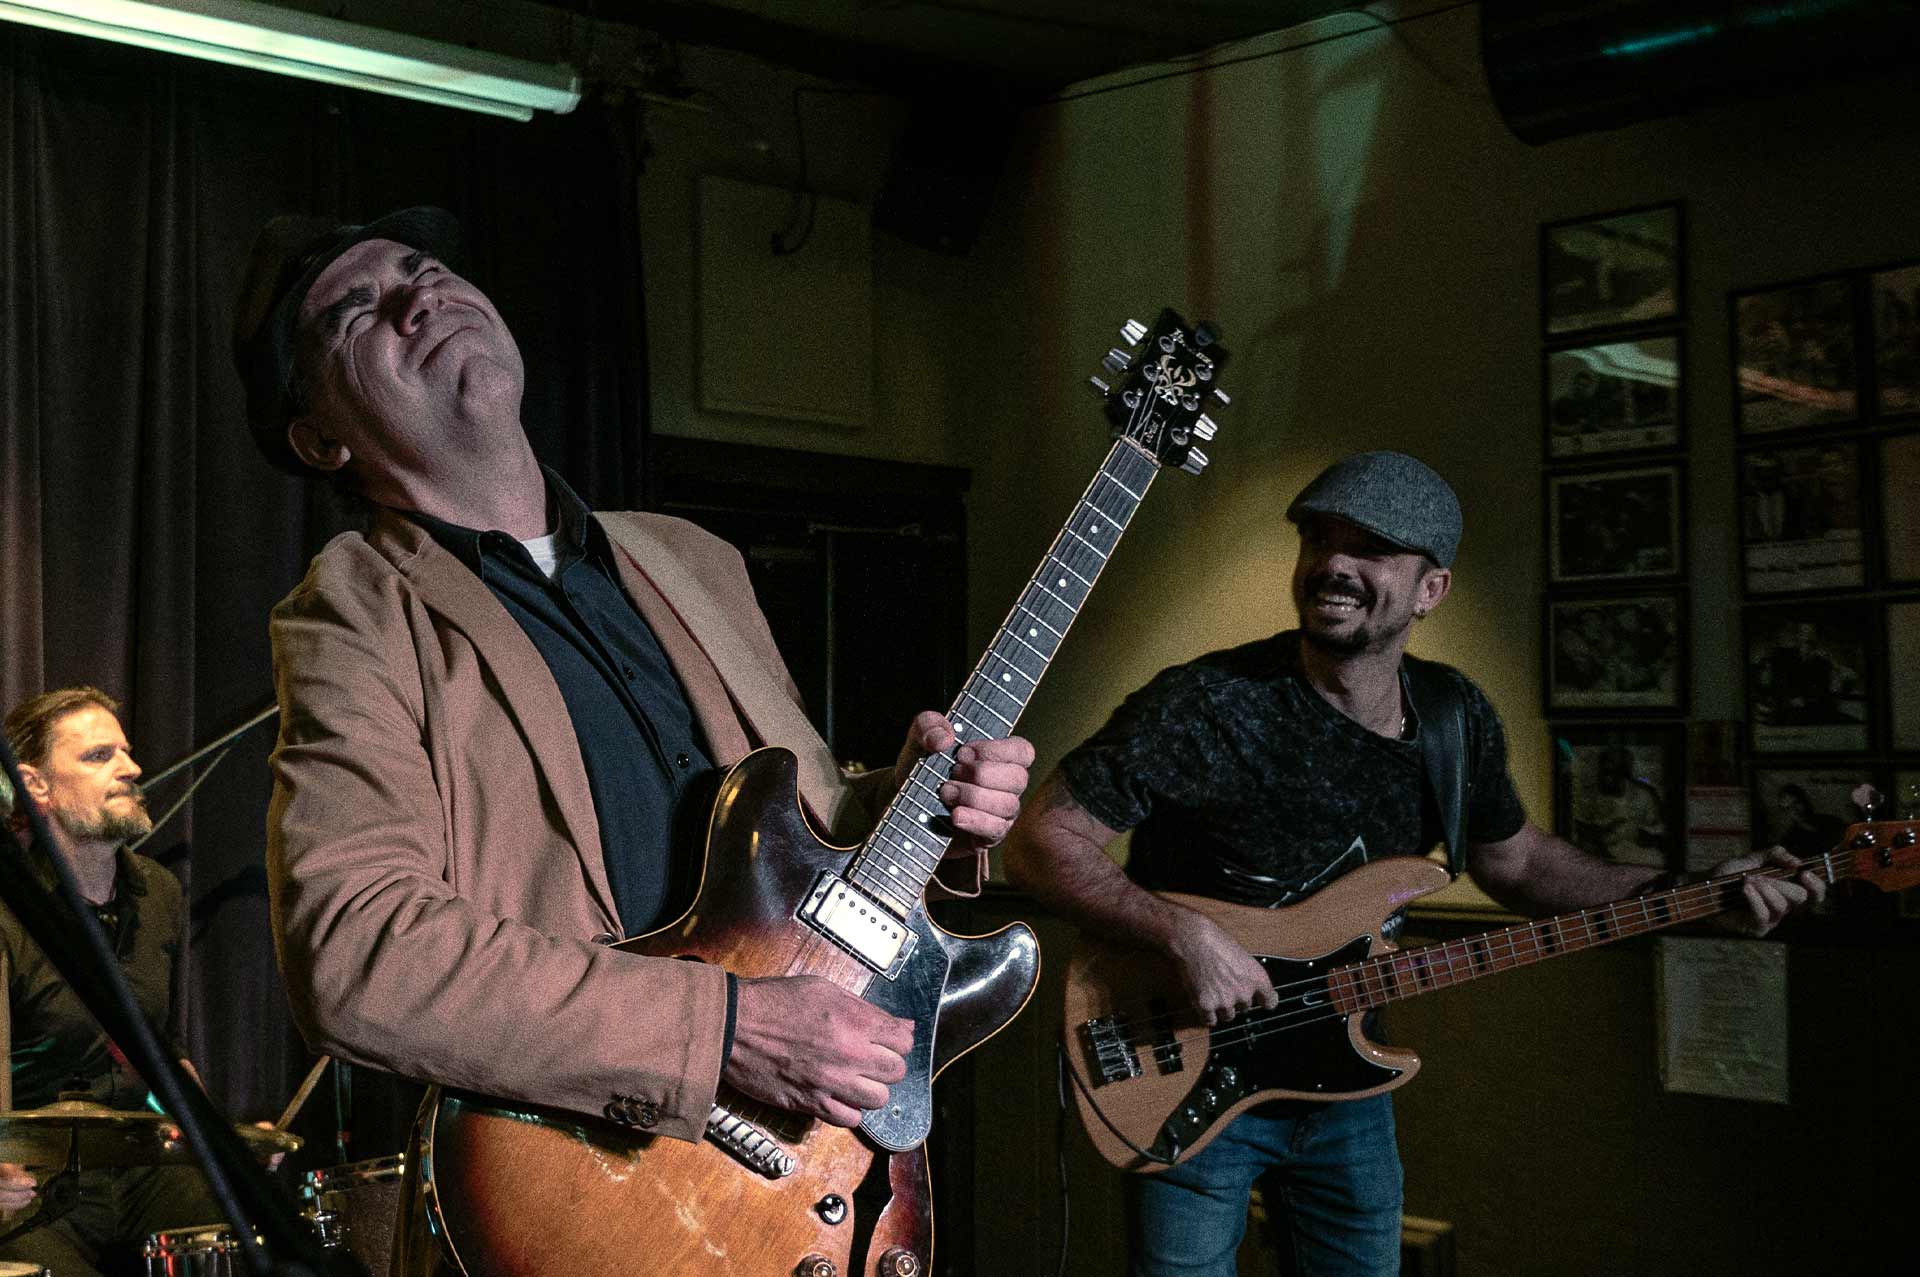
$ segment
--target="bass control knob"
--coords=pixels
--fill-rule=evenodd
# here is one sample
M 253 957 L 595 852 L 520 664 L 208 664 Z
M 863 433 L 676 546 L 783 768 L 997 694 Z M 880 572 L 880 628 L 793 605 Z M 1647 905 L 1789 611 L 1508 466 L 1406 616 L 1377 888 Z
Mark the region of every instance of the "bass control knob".
M 896 1247 L 888 1250 L 882 1255 L 877 1268 L 878 1277 L 920 1277 L 923 1270 L 918 1257 L 906 1248 Z
M 838 1270 L 835 1264 L 825 1257 L 816 1254 L 805 1257 L 794 1270 L 796 1277 L 838 1277 Z

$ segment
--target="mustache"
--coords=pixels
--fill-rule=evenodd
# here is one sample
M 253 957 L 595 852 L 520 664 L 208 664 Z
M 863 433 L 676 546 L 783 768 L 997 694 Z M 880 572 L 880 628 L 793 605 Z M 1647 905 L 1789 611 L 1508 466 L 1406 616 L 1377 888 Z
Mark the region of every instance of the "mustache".
M 1309 597 L 1339 586 L 1343 591 L 1355 594 L 1365 602 L 1372 602 L 1371 593 L 1358 579 L 1347 574 L 1323 571 L 1311 573 L 1305 580 L 1305 591 Z

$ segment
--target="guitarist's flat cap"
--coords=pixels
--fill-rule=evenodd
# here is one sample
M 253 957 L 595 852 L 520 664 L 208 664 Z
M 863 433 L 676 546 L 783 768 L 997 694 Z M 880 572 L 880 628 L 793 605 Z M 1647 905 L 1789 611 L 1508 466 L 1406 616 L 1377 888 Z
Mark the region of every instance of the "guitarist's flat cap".
M 1441 476 L 1419 460 L 1399 452 L 1375 451 L 1351 455 L 1328 467 L 1302 490 L 1287 510 L 1287 518 L 1297 524 L 1306 515 L 1323 514 L 1346 520 L 1396 545 L 1428 555 L 1439 567 L 1451 566 L 1463 530 L 1462 512 L 1455 493 Z

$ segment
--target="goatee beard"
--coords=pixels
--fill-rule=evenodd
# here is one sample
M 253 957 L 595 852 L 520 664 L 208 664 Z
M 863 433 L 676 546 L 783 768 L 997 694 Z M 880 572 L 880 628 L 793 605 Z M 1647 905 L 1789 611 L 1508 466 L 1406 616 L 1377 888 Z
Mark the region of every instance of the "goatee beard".
M 152 829 L 151 817 L 143 805 L 127 813 L 103 810 L 85 821 L 73 821 L 61 816 L 60 823 L 67 834 L 75 840 L 109 842 L 116 844 L 124 844 L 146 836 Z

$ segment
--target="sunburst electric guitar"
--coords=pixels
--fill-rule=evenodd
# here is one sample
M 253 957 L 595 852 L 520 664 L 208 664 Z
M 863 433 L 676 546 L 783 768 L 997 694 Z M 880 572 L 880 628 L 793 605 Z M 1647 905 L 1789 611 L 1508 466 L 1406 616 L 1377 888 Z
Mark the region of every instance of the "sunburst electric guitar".
M 1205 1147 L 1231 1117 L 1271 1099 L 1351 1100 L 1383 1093 L 1411 1079 L 1421 1063 L 1414 1053 L 1377 1044 L 1363 1034 L 1364 1013 L 1393 1002 L 1629 937 L 1716 915 L 1736 906 L 1747 877 L 1783 878 L 1806 869 L 1833 883 L 1854 878 L 1893 892 L 1920 884 L 1920 823 L 1855 824 L 1841 846 L 1792 870 L 1771 866 L 1411 950 L 1392 948 L 1380 935 L 1384 921 L 1407 903 L 1448 883 L 1448 873 L 1433 861 L 1411 857 L 1382 859 L 1344 876 L 1299 904 L 1269 910 L 1173 893 L 1166 897 L 1210 917 L 1262 963 L 1281 999 L 1277 1008 L 1251 1012 L 1210 1030 L 1181 1001 L 1173 971 L 1143 952 L 1084 939 L 1075 950 L 1066 982 L 1064 1046 L 1082 1125 L 1099 1152 L 1117 1168 L 1150 1173 L 1184 1161 Z
M 709 961 L 745 977 L 817 974 L 916 1026 L 907 1077 L 853 1131 L 766 1106 L 723 1088 L 699 1143 L 656 1137 L 621 1125 L 446 1092 L 431 1099 L 423 1172 L 430 1212 L 450 1259 L 471 1277 L 596 1276 L 636 1273 L 908 1277 L 930 1270 L 932 1215 L 922 1145 L 932 1121 L 931 1083 L 943 1068 L 1003 1027 L 1030 997 L 1040 964 L 1034 935 L 1023 923 L 978 938 L 951 935 L 928 919 L 923 897 L 951 837 L 936 793 L 953 768 L 950 753 L 920 760 L 863 846 L 831 847 L 813 834 L 798 804 L 795 757 L 782 748 L 751 753 L 723 777 L 708 828 L 702 881 L 692 906 L 667 927 L 617 946 L 639 954 Z M 1007 738 L 1159 469 L 1171 465 L 1197 473 L 1207 461 L 1195 445 L 1215 431 L 1204 409 L 1227 402 L 1216 377 L 1226 355 L 1204 325 L 1191 330 L 1169 309 L 1152 330 L 1131 322 L 1105 361 L 1113 386 L 1096 377 L 1117 440 L 948 714 L 961 741 Z

